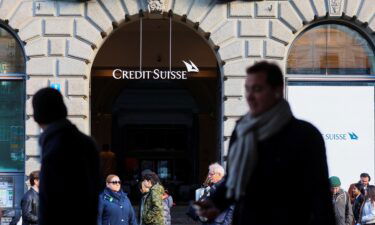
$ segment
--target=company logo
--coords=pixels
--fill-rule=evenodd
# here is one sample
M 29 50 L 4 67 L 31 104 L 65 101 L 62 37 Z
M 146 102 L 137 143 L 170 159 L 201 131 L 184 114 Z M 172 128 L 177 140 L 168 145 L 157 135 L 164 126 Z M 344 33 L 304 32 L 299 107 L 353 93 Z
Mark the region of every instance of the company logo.
M 353 132 L 350 132 L 348 133 L 351 140 L 358 140 L 358 136 Z
M 351 140 L 355 141 L 359 139 L 358 135 L 353 132 L 348 132 L 344 133 L 329 133 L 323 134 L 323 138 L 326 140 L 333 141 L 347 141 Z
M 150 70 L 127 70 L 117 69 L 113 70 L 112 75 L 114 79 L 139 80 L 159 80 L 157 79 L 166 80 L 186 80 L 187 78 L 187 74 L 190 73 L 198 73 L 199 71 L 198 67 L 190 60 L 187 62 L 183 60 L 182 62 L 185 64 L 186 70 L 162 70 L 158 69 Z
M 199 72 L 199 70 L 195 64 L 190 60 L 188 61 L 191 63 L 187 63 L 187 62 L 183 60 L 182 62 L 185 64 L 187 71 L 188 72 Z

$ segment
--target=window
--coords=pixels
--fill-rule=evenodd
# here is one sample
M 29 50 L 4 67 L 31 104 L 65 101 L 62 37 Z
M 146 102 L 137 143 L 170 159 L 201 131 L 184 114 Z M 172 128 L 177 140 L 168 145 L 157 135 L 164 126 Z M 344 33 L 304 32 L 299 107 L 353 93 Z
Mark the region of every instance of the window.
M 25 132 L 25 84 L 24 80 L 25 74 L 25 60 L 23 52 L 18 40 L 9 32 L 5 29 L 0 27 L 0 173 L 6 173 L 11 172 L 22 173 L 24 172 Z
M 287 64 L 287 74 L 324 75 L 375 75 L 375 63 L 374 50 L 368 41 L 358 32 L 346 26 L 338 24 L 325 24 L 314 27 L 303 33 L 293 44 L 289 53 Z

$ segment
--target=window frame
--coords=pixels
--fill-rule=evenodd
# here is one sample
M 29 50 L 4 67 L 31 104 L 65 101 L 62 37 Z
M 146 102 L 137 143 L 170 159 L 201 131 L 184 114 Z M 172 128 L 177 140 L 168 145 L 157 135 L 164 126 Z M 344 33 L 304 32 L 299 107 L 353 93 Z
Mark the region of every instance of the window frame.
M 347 80 L 354 81 L 356 80 L 361 81 L 368 81 L 368 79 L 375 81 L 375 73 L 370 75 L 338 75 L 316 74 L 287 74 L 288 63 L 288 59 L 295 42 L 303 35 L 307 32 L 316 27 L 323 25 L 328 25 L 332 24 L 345 26 L 356 31 L 360 36 L 366 40 L 375 55 L 375 41 L 373 41 L 369 33 L 362 29 L 358 26 L 348 21 L 340 19 L 331 19 L 327 20 L 317 21 L 311 24 L 296 35 L 294 39 L 289 45 L 286 57 L 285 64 L 285 74 L 284 78 L 285 84 L 285 88 L 287 85 L 287 81 L 320 81 L 325 80 L 329 81 L 331 78 L 337 81 L 349 81 Z

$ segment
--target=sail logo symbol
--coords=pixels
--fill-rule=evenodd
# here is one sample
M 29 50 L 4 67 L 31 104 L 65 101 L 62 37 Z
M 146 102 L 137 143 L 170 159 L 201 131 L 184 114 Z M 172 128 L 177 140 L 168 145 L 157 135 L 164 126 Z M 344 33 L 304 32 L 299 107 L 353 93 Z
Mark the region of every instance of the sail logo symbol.
M 183 60 L 182 62 L 185 64 L 187 71 L 188 72 L 199 72 L 199 70 L 197 66 L 190 60 L 188 61 L 190 62 L 187 62 Z

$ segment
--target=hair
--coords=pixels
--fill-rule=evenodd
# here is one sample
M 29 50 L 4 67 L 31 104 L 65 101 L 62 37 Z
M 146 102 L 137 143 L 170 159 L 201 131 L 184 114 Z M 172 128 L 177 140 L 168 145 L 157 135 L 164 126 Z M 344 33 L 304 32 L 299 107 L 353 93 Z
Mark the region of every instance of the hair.
M 152 172 L 153 173 L 147 173 L 142 176 L 142 181 L 147 180 L 147 181 L 151 181 L 151 184 L 154 185 L 161 182 L 160 181 L 160 180 L 156 173 Z
M 32 186 L 36 185 L 35 184 L 35 180 L 39 180 L 39 175 L 40 171 L 34 171 L 32 172 L 31 172 L 29 176 L 30 184 Z
M 365 177 L 369 178 L 369 181 L 371 181 L 371 178 L 369 174 L 367 173 L 361 173 L 360 176 L 360 178 L 367 178 Z
M 213 171 L 212 172 L 220 174 L 222 176 L 226 175 L 225 174 L 225 171 L 223 167 L 218 163 L 214 163 L 209 166 L 209 171 Z
M 273 63 L 271 63 L 266 61 L 262 61 L 256 63 L 248 68 L 247 69 L 246 71 L 247 75 L 262 73 L 266 74 L 266 80 L 269 85 L 274 88 L 279 87 L 284 85 L 283 74 L 279 66 Z
M 369 185 L 367 188 L 367 193 L 366 200 L 371 200 L 371 201 L 374 205 L 375 201 L 375 186 L 373 185 Z
M 64 103 L 63 98 L 61 94 L 58 90 L 51 88 L 43 88 L 36 92 L 32 99 L 32 101 L 34 120 L 39 124 L 49 124 L 56 121 L 63 119 L 67 117 L 67 109 Z
M 348 190 L 348 195 L 349 193 L 350 200 L 353 205 L 355 198 L 353 191 L 355 187 L 355 186 L 354 182 L 353 184 L 351 184 Z
M 108 175 L 106 179 L 106 183 L 112 182 L 110 181 L 115 177 L 119 177 L 117 175 L 111 174 L 109 175 Z

